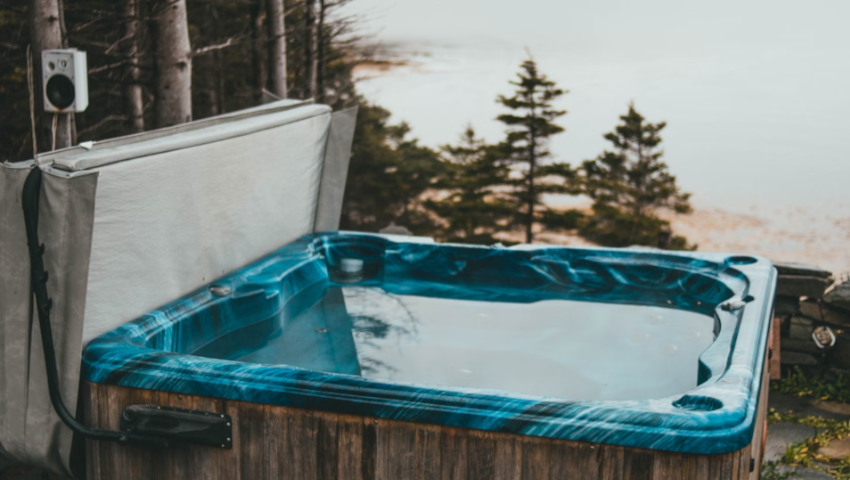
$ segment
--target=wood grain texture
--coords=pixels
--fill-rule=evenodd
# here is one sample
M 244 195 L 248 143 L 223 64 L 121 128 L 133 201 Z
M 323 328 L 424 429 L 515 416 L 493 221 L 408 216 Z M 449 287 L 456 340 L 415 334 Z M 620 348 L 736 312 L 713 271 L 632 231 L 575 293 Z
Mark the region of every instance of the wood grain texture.
M 752 480 L 758 478 L 758 470 L 749 472 L 750 457 L 760 460 L 762 427 L 758 426 L 753 444 L 740 451 L 721 455 L 693 455 L 491 432 L 311 411 L 299 409 L 94 384 L 87 384 L 84 390 L 87 421 L 92 427 L 116 429 L 124 407 L 136 404 L 154 404 L 229 414 L 233 422 L 233 448 L 228 450 L 194 446 L 175 446 L 165 449 L 132 446 L 123 447 L 107 442 L 89 441 L 87 445 L 88 480 L 128 479 L 279 480 L 612 480 Z M 765 381 L 760 406 L 766 405 L 767 390 Z M 759 422 L 763 422 L 766 408 L 759 408 Z
M 339 449 L 338 426 L 338 420 L 337 416 L 330 414 L 323 414 L 317 413 L 315 417 L 317 432 L 317 451 L 316 455 L 318 462 L 317 480 L 336 480 L 339 476 Z
M 415 439 L 416 451 L 414 462 L 415 480 L 428 480 L 440 478 L 441 472 L 441 458 L 440 427 L 431 425 L 421 425 L 416 426 L 416 435 Z
M 773 342 L 772 346 L 773 350 L 772 357 L 770 348 L 766 354 L 762 375 L 762 381 L 752 443 L 750 451 L 750 456 L 755 460 L 753 472 L 749 472 L 749 480 L 759 480 L 767 434 L 767 418 L 769 398 L 770 381 L 773 377 L 772 371 L 779 371 L 779 365 L 774 365 L 774 360 L 779 359 L 779 350 L 780 318 L 775 318 L 770 327 L 769 337 Z
M 441 476 L 442 480 L 467 480 L 467 435 L 461 429 L 442 429 L 441 436 Z
M 642 450 L 629 449 L 625 449 L 624 454 L 624 461 L 623 476 L 624 480 L 652 480 L 654 473 L 654 455 L 650 452 Z
M 363 442 L 364 436 L 363 419 L 360 417 L 342 415 L 338 417 L 338 480 L 363 480 Z
M 770 336 L 770 347 L 772 350 L 772 354 L 769 358 L 769 376 L 770 380 L 777 380 L 781 379 L 781 343 L 780 339 L 781 319 L 778 317 L 773 319 L 772 332 Z
M 495 449 L 496 441 L 495 436 L 488 432 L 471 432 L 468 437 L 467 444 L 467 480 L 491 480 L 495 475 Z

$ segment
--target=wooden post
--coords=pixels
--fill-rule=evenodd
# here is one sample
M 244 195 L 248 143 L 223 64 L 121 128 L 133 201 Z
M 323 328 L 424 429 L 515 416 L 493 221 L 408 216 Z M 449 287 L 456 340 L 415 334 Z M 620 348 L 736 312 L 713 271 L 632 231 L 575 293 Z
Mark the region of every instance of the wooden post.
M 770 380 L 779 380 L 781 376 L 780 339 L 781 321 L 779 317 L 773 318 L 773 326 L 770 338 L 770 347 L 772 350 L 772 356 L 770 357 L 769 364 Z

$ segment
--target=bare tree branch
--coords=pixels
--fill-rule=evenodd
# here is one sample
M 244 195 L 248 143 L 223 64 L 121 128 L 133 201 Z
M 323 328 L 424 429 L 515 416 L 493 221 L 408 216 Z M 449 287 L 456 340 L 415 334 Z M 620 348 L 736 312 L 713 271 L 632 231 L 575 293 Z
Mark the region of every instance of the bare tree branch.
M 228 38 L 224 43 L 202 47 L 194 50 L 193 55 L 194 56 L 202 55 L 216 50 L 220 50 L 240 43 L 244 40 L 244 36 L 240 36 L 232 37 Z
M 78 132 L 78 136 L 80 136 L 96 130 L 101 127 L 107 123 L 115 121 L 126 121 L 127 117 L 124 115 L 116 115 L 112 114 L 105 117 L 95 124 L 79 131 Z

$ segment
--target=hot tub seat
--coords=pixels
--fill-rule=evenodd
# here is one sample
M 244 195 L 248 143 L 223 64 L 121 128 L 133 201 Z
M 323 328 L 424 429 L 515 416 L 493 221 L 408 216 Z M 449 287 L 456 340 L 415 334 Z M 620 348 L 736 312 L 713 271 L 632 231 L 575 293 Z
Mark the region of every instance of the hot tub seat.
M 371 417 L 694 454 L 720 454 L 741 450 L 752 442 L 761 386 L 776 279 L 775 270 L 767 259 L 707 253 L 535 246 L 507 248 L 393 241 L 378 235 L 332 232 L 309 235 L 207 286 L 101 336 L 89 343 L 82 358 L 86 377 L 90 382 Z M 715 317 L 716 340 L 700 357 L 700 385 L 684 394 L 649 400 L 609 401 L 576 401 L 511 392 L 449 387 L 443 388 L 313 371 L 281 365 L 252 364 L 193 355 L 215 341 L 250 325 L 257 325 L 291 306 L 295 294 L 318 284 L 332 284 L 342 258 L 362 258 L 365 272 L 358 285 L 380 285 L 389 292 L 418 296 L 522 303 L 555 299 L 656 306 L 686 310 Z

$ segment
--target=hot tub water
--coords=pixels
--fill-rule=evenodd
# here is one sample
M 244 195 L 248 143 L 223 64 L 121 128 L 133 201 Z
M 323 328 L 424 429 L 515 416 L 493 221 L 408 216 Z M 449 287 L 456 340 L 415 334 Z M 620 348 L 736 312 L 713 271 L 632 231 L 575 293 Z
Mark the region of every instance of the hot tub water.
M 668 308 L 563 300 L 550 300 L 527 303 L 488 302 L 392 294 L 379 287 L 347 286 L 322 289 L 313 305 L 276 322 L 280 327 L 267 341 L 248 347 L 240 342 L 238 332 L 203 352 L 203 356 L 266 364 L 281 364 L 319 371 L 418 384 L 510 391 L 515 394 L 541 395 L 574 400 L 629 400 L 659 398 L 688 391 L 697 385 L 698 357 L 714 341 L 714 317 Z

